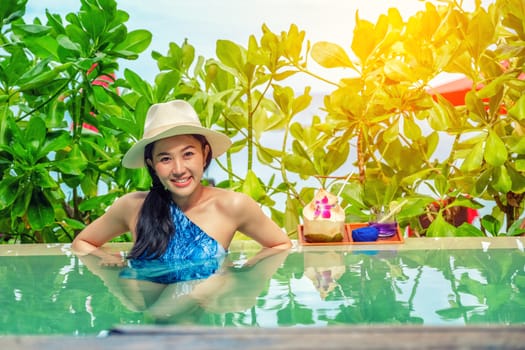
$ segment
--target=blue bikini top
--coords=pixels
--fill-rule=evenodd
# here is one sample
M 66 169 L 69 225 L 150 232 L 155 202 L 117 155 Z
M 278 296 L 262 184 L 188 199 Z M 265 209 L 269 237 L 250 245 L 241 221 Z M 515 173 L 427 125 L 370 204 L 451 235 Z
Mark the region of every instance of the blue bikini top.
M 129 260 L 129 267 L 120 272 L 120 277 L 144 280 L 148 280 L 159 283 L 171 283 L 204 278 L 208 277 L 217 271 L 221 265 L 227 252 L 221 244 L 207 234 L 187 217 L 177 205 L 172 204 L 171 209 L 175 230 L 163 255 L 155 259 L 147 259 L 147 255 L 136 259 Z

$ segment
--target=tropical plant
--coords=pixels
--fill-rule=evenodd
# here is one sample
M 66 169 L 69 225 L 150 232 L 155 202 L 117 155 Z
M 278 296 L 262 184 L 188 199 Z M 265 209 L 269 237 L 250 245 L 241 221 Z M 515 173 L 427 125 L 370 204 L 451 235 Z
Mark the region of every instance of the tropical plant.
M 0 61 L 0 231 L 7 240 L 20 242 L 69 241 L 80 229 L 100 215 L 115 198 L 125 192 L 150 187 L 145 171 L 121 168 L 120 159 L 133 141 L 141 137 L 144 118 L 150 104 L 180 98 L 192 102 L 205 125 L 222 131 L 234 140 L 233 148 L 216 163 L 228 176 L 215 185 L 245 192 L 269 210 L 273 219 L 292 236 L 300 222 L 302 206 L 309 202 L 318 186 L 339 192 L 349 221 L 368 221 L 375 212 L 404 204 L 396 217 L 400 225 L 429 236 L 520 234 L 518 219 L 522 211 L 525 188 L 524 109 L 524 9 L 520 0 L 497 0 L 486 8 L 479 4 L 469 13 L 455 1 L 443 0 L 439 6 L 431 3 L 406 21 L 394 7 L 372 23 L 356 15 L 356 25 L 347 50 L 337 44 L 324 41 L 311 44 L 296 24 L 277 34 L 263 24 L 261 37 L 251 35 L 246 47 L 226 39 L 217 39 L 216 58 L 198 56 L 189 41 L 170 44 L 166 54 L 152 52 L 160 73 L 150 83 L 129 68 L 119 73 L 119 60 L 134 59 L 149 46 L 152 34 L 144 30 L 126 31 L 127 13 L 117 8 L 115 0 L 81 0 L 79 13 L 69 13 L 64 18 L 46 11 L 46 21 L 24 22 L 25 0 L 0 3 L 2 55 Z M 463 106 L 456 106 L 428 89 L 442 73 L 459 73 L 474 81 Z M 481 208 L 482 204 L 494 209 L 482 219 L 480 227 L 450 225 L 453 207 Z M 311 86 L 297 87 L 293 76 L 300 76 L 334 87 L 324 98 L 324 105 L 313 116 Z M 339 69 L 341 78 L 332 82 L 309 63 L 310 57 L 324 69 Z M 442 203 L 428 228 L 421 227 L 420 219 L 436 201 Z M 281 146 L 277 148 L 264 142 L 276 131 L 280 131 Z M 268 180 L 258 175 L 258 166 L 272 174 Z M 305 185 L 313 178 L 316 185 Z
M 419 226 L 417 218 L 434 198 L 421 195 L 427 185 L 441 199 L 469 194 L 441 209 L 438 217 L 427 230 L 427 235 L 483 234 L 471 226 L 457 231 L 441 215 L 451 206 L 480 207 L 475 198 L 495 202 L 492 218 L 506 223 L 506 232 L 520 233 L 514 224 L 523 210 L 524 177 L 522 140 L 524 111 L 524 26 L 525 11 L 522 2 L 513 0 L 497 1 L 486 9 L 478 4 L 473 12 L 466 12 L 454 2 L 444 1 L 444 7 L 427 4 L 425 9 L 404 22 L 396 9 L 391 9 L 374 24 L 357 17 L 351 48 L 354 60 L 338 45 L 326 42 L 316 43 L 312 50 L 312 57 L 326 68 L 343 67 L 351 70 L 356 74 L 340 80 L 338 88 L 324 99 L 327 112 L 327 134 L 355 143 L 359 176 L 357 189 L 349 189 L 349 194 L 359 193 L 360 202 L 356 203 L 355 196 L 347 196 L 348 201 L 359 209 L 387 204 L 392 200 L 406 197 L 410 201 L 399 216 L 412 226 Z M 472 89 L 466 96 L 464 106 L 456 107 L 440 96 L 432 96 L 428 91 L 429 83 L 441 73 L 460 73 L 473 81 Z M 435 159 L 437 146 L 446 144 L 449 135 L 453 137 L 445 159 Z M 487 223 L 493 221 L 489 215 L 481 221 Z M 499 234 L 492 231 L 484 234 Z
M 2 56 L 0 60 L 0 170 L 2 174 L 0 185 L 0 231 L 7 240 L 12 239 L 22 242 L 39 242 L 70 241 L 78 230 L 101 214 L 111 201 L 130 187 L 146 187 L 143 175 L 127 171 L 119 166 L 121 156 L 128 148 L 129 136 L 139 132 L 129 118 L 136 107 L 120 96 L 114 74 L 119 59 L 135 59 L 151 42 L 151 34 L 145 30 L 128 31 L 124 24 L 130 16 L 118 8 L 113 0 L 98 1 L 82 0 L 80 12 L 67 14 L 65 24 L 60 16 L 46 12 L 46 24 L 37 18 L 33 23 L 26 23 L 23 18 L 27 1 L 7 1 L 0 5 Z

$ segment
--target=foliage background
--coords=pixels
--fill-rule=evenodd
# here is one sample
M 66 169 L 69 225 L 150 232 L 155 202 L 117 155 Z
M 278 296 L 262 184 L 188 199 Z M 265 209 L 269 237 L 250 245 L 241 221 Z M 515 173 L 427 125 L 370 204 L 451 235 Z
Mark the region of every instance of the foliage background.
M 81 0 L 79 10 L 64 17 L 47 12 L 29 24 L 23 19 L 27 0 L 11 0 L 0 4 L 1 33 L 0 84 L 0 231 L 5 242 L 68 242 L 87 224 L 99 216 L 114 199 L 125 192 L 149 188 L 149 181 L 144 171 L 121 168 L 120 159 L 133 141 L 140 138 L 146 110 L 152 103 L 181 98 L 192 102 L 205 125 L 223 131 L 235 140 L 234 148 L 217 163 L 228 175 L 227 179 L 215 185 L 249 193 L 293 238 L 303 209 L 320 185 L 339 193 L 344 179 L 330 177 L 336 172 L 349 173 L 340 168 L 355 154 L 357 172 L 349 177 L 340 194 L 349 221 L 368 221 L 375 212 L 405 203 L 396 217 L 403 228 L 409 226 L 425 236 L 521 234 L 517 221 L 523 209 L 525 142 L 523 138 L 524 107 L 524 4 L 518 0 L 502 0 L 467 12 L 457 2 L 445 1 L 439 6 L 428 3 L 425 8 L 404 22 L 396 8 L 390 8 L 374 23 L 356 17 L 356 25 L 347 48 L 328 42 L 309 43 L 305 32 L 293 24 L 278 34 L 263 24 L 261 35 L 253 34 L 245 45 L 218 38 L 215 58 L 198 57 L 189 40 L 170 44 L 166 53 L 152 52 L 159 71 L 151 84 L 129 69 L 116 76 L 121 61 L 137 59 L 151 43 L 152 34 L 146 30 L 127 31 L 128 13 L 119 9 L 115 0 Z M 428 94 L 429 82 L 443 72 L 460 73 L 474 81 L 463 106 L 452 106 L 447 100 Z M 296 117 L 312 104 L 311 88 L 294 89 L 289 82 L 302 74 L 334 86 L 324 98 L 324 108 L 309 120 Z M 449 223 L 455 207 L 479 208 L 481 201 L 492 203 L 492 213 L 482 218 L 480 227 L 467 224 L 457 227 Z M 312 61 L 329 70 L 344 68 L 335 82 L 308 69 Z M 267 147 L 262 140 L 277 129 L 282 133 L 282 147 Z M 254 170 L 255 163 L 267 168 L 276 175 L 263 181 Z M 445 159 L 436 159 L 436 148 L 453 137 Z M 420 226 L 419 216 L 432 215 L 433 222 L 426 230 Z M 433 213 L 428 205 L 436 201 L 442 205 Z M 316 186 L 301 186 L 302 182 L 314 179 Z

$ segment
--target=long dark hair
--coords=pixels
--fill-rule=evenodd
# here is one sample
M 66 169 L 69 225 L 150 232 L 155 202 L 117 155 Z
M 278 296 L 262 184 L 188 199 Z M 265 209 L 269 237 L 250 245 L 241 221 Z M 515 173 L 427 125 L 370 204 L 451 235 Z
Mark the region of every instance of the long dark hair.
M 175 227 L 171 213 L 172 197 L 170 191 L 164 188 L 159 178 L 156 174 L 152 166 L 148 164 L 148 160 L 153 161 L 153 152 L 154 142 L 147 145 L 144 152 L 144 161 L 146 165 L 152 181 L 151 189 L 145 199 L 139 214 L 136 227 L 136 241 L 127 257 L 133 259 L 139 258 L 146 259 L 153 259 L 161 257 L 167 249 L 170 239 L 175 233 Z M 196 134 L 192 134 L 202 145 L 202 152 L 209 144 L 204 136 Z M 204 170 L 207 169 L 213 157 L 211 147 L 209 147 L 209 151 L 205 163 Z

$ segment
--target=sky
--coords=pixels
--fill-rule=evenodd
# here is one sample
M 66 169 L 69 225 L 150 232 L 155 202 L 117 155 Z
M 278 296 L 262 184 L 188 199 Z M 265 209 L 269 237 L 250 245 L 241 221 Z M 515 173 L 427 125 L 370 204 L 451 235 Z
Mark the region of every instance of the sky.
M 218 39 L 227 39 L 246 47 L 251 33 L 259 39 L 262 33 L 261 28 L 264 23 L 274 32 L 287 31 L 292 23 L 306 32 L 306 38 L 312 43 L 319 41 L 328 41 L 336 43 L 348 50 L 352 39 L 356 13 L 362 18 L 375 22 L 380 14 L 387 13 L 389 7 L 397 7 L 405 19 L 424 8 L 424 2 L 419 0 L 239 0 L 146 0 L 122 0 L 117 2 L 118 8 L 128 12 L 130 18 L 127 24 L 128 30 L 146 29 L 152 33 L 153 40 L 147 51 L 141 54 L 138 60 L 121 62 L 121 69 L 128 67 L 138 73 L 145 79 L 152 82 L 158 71 L 156 63 L 151 57 L 151 51 L 157 51 L 163 54 L 167 53 L 170 41 L 180 45 L 187 38 L 190 44 L 194 46 L 197 54 L 209 58 L 215 57 L 215 44 Z M 27 22 L 31 21 L 35 16 L 45 20 L 45 9 L 63 16 L 70 12 L 77 12 L 80 8 L 80 0 L 29 0 L 25 17 Z M 464 0 L 465 9 L 473 8 L 474 0 Z M 484 0 L 483 4 L 492 1 Z

